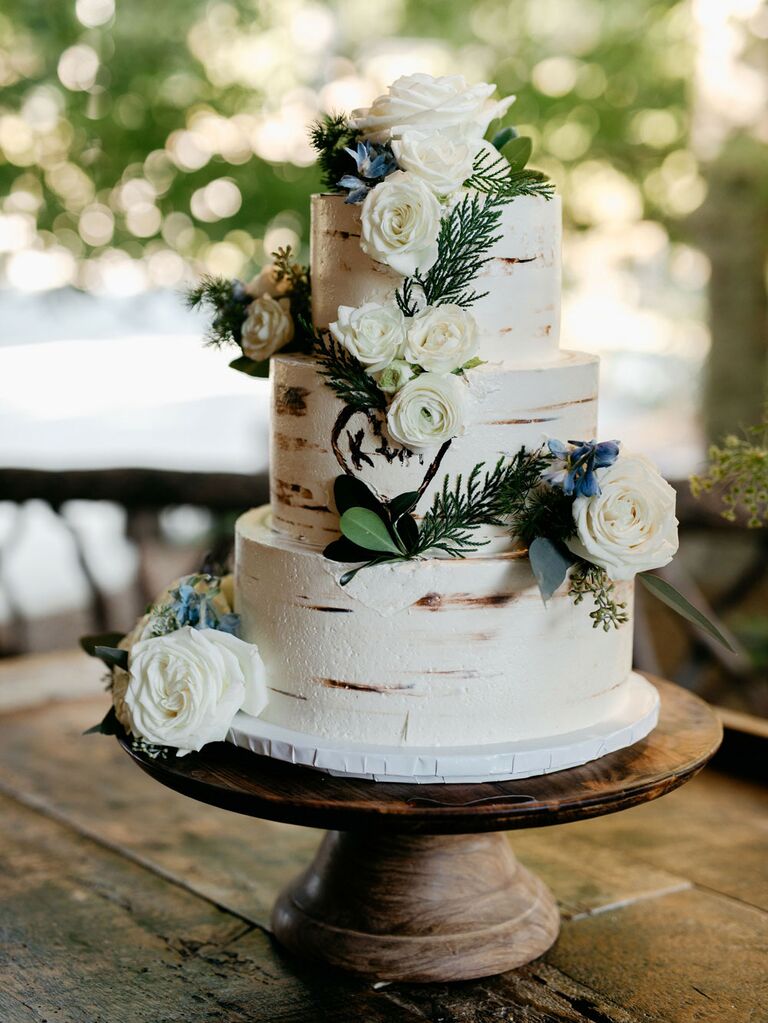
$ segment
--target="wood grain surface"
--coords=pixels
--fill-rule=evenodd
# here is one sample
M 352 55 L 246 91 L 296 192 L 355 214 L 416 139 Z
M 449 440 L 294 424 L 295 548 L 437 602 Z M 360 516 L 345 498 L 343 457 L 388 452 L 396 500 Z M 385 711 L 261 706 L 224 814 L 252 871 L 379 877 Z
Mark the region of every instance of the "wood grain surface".
M 658 727 L 643 741 L 575 769 L 519 781 L 439 785 L 383 783 L 336 777 L 263 757 L 225 744 L 212 744 L 184 758 L 154 758 L 133 750 L 124 736 L 120 741 L 139 766 L 161 783 L 195 799 L 252 816 L 334 830 L 374 829 L 427 834 L 470 833 L 559 824 L 615 812 L 662 795 L 684 783 L 702 768 L 721 743 L 722 729 L 718 719 L 702 700 L 677 686 L 652 678 L 661 694 L 661 713 Z
M 0 664 L 0 855 L 0 1019 L 5 1023 L 200 1023 L 247 1020 L 268 1023 L 714 1023 L 764 1023 L 768 999 L 765 959 L 768 949 L 768 793 L 763 786 L 708 769 L 674 793 L 623 812 L 553 828 L 518 831 L 511 837 L 519 860 L 542 877 L 557 897 L 563 921 L 559 942 L 540 960 L 492 979 L 458 983 L 378 985 L 307 965 L 281 952 L 269 934 L 269 910 L 277 894 L 310 859 L 319 839 L 316 831 L 233 814 L 177 795 L 130 766 L 115 740 L 81 734 L 103 716 L 107 698 L 95 676 L 91 694 L 70 699 L 69 684 L 77 666 L 93 663 L 74 651 L 52 665 L 46 657 Z

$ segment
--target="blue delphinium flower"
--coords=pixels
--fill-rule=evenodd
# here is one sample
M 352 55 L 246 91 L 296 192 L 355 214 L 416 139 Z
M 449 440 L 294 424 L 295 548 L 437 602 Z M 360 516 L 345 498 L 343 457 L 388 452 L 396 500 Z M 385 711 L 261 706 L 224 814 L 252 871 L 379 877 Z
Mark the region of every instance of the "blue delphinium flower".
M 345 151 L 355 160 L 358 175 L 346 174 L 337 182 L 340 186 L 349 190 L 345 203 L 357 203 L 363 201 L 370 190 L 398 167 L 394 156 L 389 146 L 359 140 L 356 150 L 345 147 Z
M 175 622 L 174 629 L 189 626 L 196 629 L 213 629 L 237 636 L 239 631 L 240 615 L 216 607 L 216 599 L 220 593 L 220 581 L 217 577 L 205 575 L 184 576 L 177 588 L 170 592 L 170 603 L 164 606 L 163 613 Z
M 566 495 L 590 497 L 599 495 L 601 492 L 595 470 L 612 465 L 618 457 L 620 442 L 615 440 L 605 442 L 570 440 L 566 443 L 553 439 L 548 441 L 549 451 L 554 457 L 551 467 L 542 477 L 552 485 L 561 487 Z

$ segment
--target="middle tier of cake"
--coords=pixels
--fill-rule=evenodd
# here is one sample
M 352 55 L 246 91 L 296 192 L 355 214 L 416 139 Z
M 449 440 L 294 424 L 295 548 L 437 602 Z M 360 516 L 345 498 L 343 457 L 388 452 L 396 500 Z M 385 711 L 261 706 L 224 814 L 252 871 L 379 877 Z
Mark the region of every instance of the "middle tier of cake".
M 598 358 L 582 353 L 562 351 L 556 361 L 543 367 L 487 364 L 470 371 L 465 376 L 467 419 L 465 433 L 455 438 L 440 458 L 439 448 L 423 454 L 411 454 L 387 443 L 382 414 L 348 413 L 320 373 L 315 360 L 305 356 L 277 356 L 272 361 L 271 470 L 271 502 L 274 529 L 311 546 L 323 547 L 338 534 L 338 518 L 333 501 L 333 481 L 343 471 L 358 477 L 383 498 L 425 487 L 415 515 L 423 514 L 446 475 L 454 480 L 460 473 L 465 480 L 479 462 L 491 469 L 501 456 L 512 456 L 523 447 L 535 451 L 549 439 L 593 439 L 596 433 L 598 385 Z M 509 547 L 508 536 L 501 547 Z

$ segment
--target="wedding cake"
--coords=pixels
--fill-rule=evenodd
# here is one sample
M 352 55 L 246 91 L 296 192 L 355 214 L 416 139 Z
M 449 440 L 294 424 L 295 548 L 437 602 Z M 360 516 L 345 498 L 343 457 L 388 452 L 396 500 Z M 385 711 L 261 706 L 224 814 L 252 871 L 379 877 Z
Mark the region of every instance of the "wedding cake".
M 495 86 L 416 74 L 399 79 L 367 109 L 321 119 L 311 133 L 328 191 L 312 197 L 310 267 L 282 249 L 249 285 L 206 278 L 190 299 L 213 309 L 211 340 L 239 346 L 234 368 L 271 379 L 270 505 L 244 513 L 236 525 L 234 580 L 203 573 L 173 585 L 111 654 L 116 718 L 141 741 L 186 752 L 223 737 L 253 750 L 327 769 L 383 778 L 431 773 L 453 780 L 428 757 L 455 752 L 457 777 L 497 776 L 483 762 L 483 752 L 539 752 L 581 744 L 568 765 L 638 740 L 654 726 L 657 706 L 650 685 L 631 672 L 634 576 L 667 564 L 678 548 L 674 492 L 645 458 L 625 452 L 616 440 L 597 442 L 598 359 L 560 347 L 561 202 L 545 175 L 528 167 L 532 143 L 501 124 L 512 100 L 493 100 Z M 557 768 L 551 754 L 526 773 Z

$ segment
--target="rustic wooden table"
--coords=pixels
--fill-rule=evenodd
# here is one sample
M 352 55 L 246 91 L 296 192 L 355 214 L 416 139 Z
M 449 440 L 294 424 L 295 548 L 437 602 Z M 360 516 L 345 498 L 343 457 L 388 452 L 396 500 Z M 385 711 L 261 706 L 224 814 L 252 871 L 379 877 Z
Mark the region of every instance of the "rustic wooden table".
M 543 877 L 557 895 L 563 917 L 562 937 L 543 959 L 494 979 L 443 985 L 379 985 L 303 965 L 278 950 L 267 929 L 274 894 L 310 859 L 319 838 L 316 831 L 236 815 L 179 796 L 131 768 L 115 741 L 80 733 L 104 713 L 99 666 L 74 653 L 0 663 L 0 1019 L 4 1023 L 201 1023 L 205 1021 L 404 1023 L 491 1023 L 495 1021 L 621 1023 L 696 1021 L 759 1023 L 768 1019 L 768 836 L 766 826 L 768 793 L 756 783 L 708 769 L 686 786 L 658 801 L 603 818 L 514 834 L 517 857 Z

